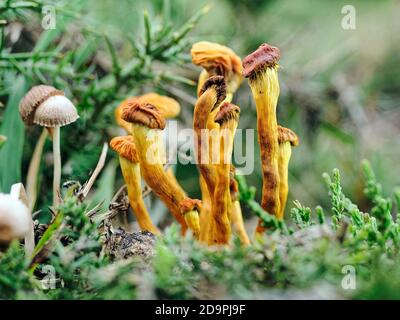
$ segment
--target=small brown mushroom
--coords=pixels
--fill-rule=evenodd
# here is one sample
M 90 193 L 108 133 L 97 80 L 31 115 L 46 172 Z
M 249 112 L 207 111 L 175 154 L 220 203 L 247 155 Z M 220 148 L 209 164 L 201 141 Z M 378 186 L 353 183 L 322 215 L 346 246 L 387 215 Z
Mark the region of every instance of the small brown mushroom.
M 76 108 L 69 99 L 64 96 L 63 92 L 50 86 L 40 85 L 32 87 L 30 91 L 21 100 L 19 108 L 20 114 L 24 122 L 28 124 L 36 124 L 46 128 L 51 129 L 53 138 L 54 175 L 53 180 L 53 206 L 57 206 L 59 202 L 60 189 L 61 173 L 60 137 L 60 127 L 64 126 L 76 121 L 79 117 Z
M 278 217 L 280 208 L 279 199 L 279 179 L 278 156 L 279 152 L 277 123 L 276 112 L 277 103 L 280 91 L 278 77 L 278 61 L 280 57 L 280 53 L 278 48 L 263 43 L 257 50 L 246 57 L 243 61 L 243 75 L 249 79 L 249 84 L 251 88 L 257 111 L 257 119 L 258 139 L 260 147 L 263 177 L 262 200 L 261 206 L 269 213 Z M 256 231 L 257 234 L 265 232 L 260 219 Z
M 146 230 L 156 234 L 160 234 L 158 228 L 154 225 L 143 201 L 141 183 L 141 177 L 139 159 L 135 145 L 132 136 L 122 136 L 113 138 L 110 142 L 110 146 L 119 156 L 120 166 L 127 188 L 130 205 L 136 217 L 141 230 Z

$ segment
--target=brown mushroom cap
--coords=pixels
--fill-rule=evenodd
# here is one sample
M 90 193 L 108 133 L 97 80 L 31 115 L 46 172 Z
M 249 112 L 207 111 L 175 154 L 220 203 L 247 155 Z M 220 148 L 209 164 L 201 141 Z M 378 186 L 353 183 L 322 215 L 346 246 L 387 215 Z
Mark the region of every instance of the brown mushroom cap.
M 228 102 L 225 102 L 221 104 L 220 109 L 216 115 L 214 121 L 219 124 L 222 125 L 227 122 L 227 121 L 232 120 L 238 121 L 240 113 L 240 108 L 237 106 L 233 104 Z
M 283 127 L 278 125 L 278 143 L 281 144 L 282 144 L 289 141 L 292 146 L 296 146 L 299 144 L 299 140 L 296 134 L 291 129 Z
M 225 46 L 216 43 L 205 41 L 201 41 L 194 44 L 191 49 L 192 61 L 195 64 L 201 66 L 205 69 L 211 74 L 227 76 L 229 72 L 235 73 L 241 75 L 242 71 L 241 59 L 237 56 L 233 50 Z
M 135 100 L 128 103 L 124 106 L 122 114 L 122 119 L 126 121 L 131 123 L 135 123 L 143 125 L 151 129 L 159 129 L 164 130 L 166 123 L 160 112 L 155 106 L 148 104 L 142 103 L 138 100 Z
M 58 90 L 52 86 L 44 85 L 38 85 L 31 88 L 20 101 L 19 108 L 20 115 L 23 121 L 28 125 L 32 125 L 34 122 L 34 115 L 37 108 L 47 99 L 52 96 L 60 95 L 64 95 L 63 91 Z
M 110 142 L 109 144 L 111 148 L 121 156 L 134 163 L 138 163 L 139 162 L 139 158 L 138 156 L 136 147 L 134 143 L 134 138 L 131 136 L 117 136 L 119 137 L 114 137 Z
M 51 127 L 64 126 L 74 122 L 79 118 L 79 116 L 75 107 L 69 99 L 62 95 L 54 95 L 49 97 L 36 108 L 36 112 L 34 114 L 33 123 L 46 127 Z
M 202 200 L 188 198 L 184 198 L 179 204 L 180 210 L 182 214 L 184 214 L 190 211 L 197 210 L 195 211 L 200 211 L 202 202 L 200 201 Z
M 200 96 L 206 91 L 210 88 L 214 86 L 217 93 L 217 99 L 216 106 L 218 106 L 226 97 L 226 83 L 223 76 L 213 76 L 209 78 L 208 78 L 203 85 L 202 89 L 200 91 L 199 96 Z
M 255 51 L 244 58 L 242 63 L 243 65 L 243 76 L 247 78 L 252 76 L 256 74 L 257 72 L 262 70 L 267 67 L 275 67 L 280 59 L 280 50 L 276 47 L 271 46 L 265 43 L 264 43 Z

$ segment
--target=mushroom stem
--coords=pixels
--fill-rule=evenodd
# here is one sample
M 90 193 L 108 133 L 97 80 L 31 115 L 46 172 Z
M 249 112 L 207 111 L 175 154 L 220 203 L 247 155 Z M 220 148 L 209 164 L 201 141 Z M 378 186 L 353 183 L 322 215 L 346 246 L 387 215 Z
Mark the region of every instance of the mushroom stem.
M 276 112 L 277 102 L 279 94 L 278 69 L 279 50 L 266 44 L 262 44 L 258 49 L 243 60 L 244 76 L 249 78 L 249 82 L 256 105 L 257 115 L 257 119 L 258 139 L 260 148 L 263 178 L 262 195 L 262 200 L 261 204 L 264 210 L 273 215 L 278 216 L 280 207 L 279 200 L 279 182 L 278 155 L 279 151 L 278 140 L 278 134 Z M 255 234 L 259 234 L 265 231 L 260 219 Z
M 38 174 L 42 155 L 44 146 L 48 135 L 48 130 L 44 128 L 36 144 L 29 166 L 26 181 L 26 190 L 28 198 L 29 208 L 32 212 L 36 202 L 37 197 L 38 179 Z
M 221 102 L 226 98 L 226 89 L 224 79 L 222 76 L 213 76 L 207 80 L 204 84 L 194 109 L 193 124 L 195 135 L 196 159 L 199 170 L 205 181 L 210 194 L 213 195 L 216 181 L 216 177 L 215 166 L 210 163 L 210 154 L 212 153 L 212 149 L 210 149 L 210 134 L 204 135 L 204 132 L 210 133 L 207 126 L 208 117 L 213 110 L 218 107 Z
M 146 230 L 151 232 L 154 234 L 159 235 L 160 233 L 159 229 L 154 225 L 148 213 L 142 197 L 141 178 L 140 167 L 139 163 L 132 163 L 127 159 L 120 156 L 119 158 L 121 170 L 127 187 L 128 196 L 131 207 L 136 217 L 141 230 Z
M 170 179 L 168 174 L 164 171 L 165 153 L 164 147 L 162 143 L 161 130 L 165 129 L 165 121 L 160 112 L 152 105 L 138 102 L 126 106 L 122 114 L 122 118 L 126 121 L 132 123 L 131 130 L 137 150 L 142 174 L 146 182 L 153 191 L 166 205 L 176 219 L 181 225 L 183 235 L 189 225 L 195 237 L 199 238 L 200 229 L 198 213 L 200 205 L 194 200 L 187 197 L 184 191 L 176 181 Z
M 235 178 L 235 167 L 231 164 L 230 173 L 230 186 L 231 208 L 230 216 L 231 218 L 231 223 L 234 234 L 238 236 L 240 240 L 243 245 L 249 245 L 250 241 L 246 230 L 244 224 L 240 202 L 237 197 L 238 191 L 238 184 Z
M 229 243 L 231 236 L 231 227 L 230 216 L 231 208 L 230 181 L 231 159 L 233 147 L 234 134 L 237 126 L 240 109 L 236 106 L 226 102 L 221 105 L 220 110 L 216 116 L 215 120 L 220 126 L 219 134 L 220 138 L 219 143 L 219 162 L 216 167 L 217 181 L 213 195 L 212 212 L 211 236 L 208 240 L 209 244 L 225 244 Z
M 288 184 L 288 168 L 291 155 L 291 148 L 290 143 L 285 143 L 279 146 L 279 152 L 279 192 L 280 206 L 279 211 L 276 218 L 283 219 L 286 205 L 289 187 Z
M 280 178 L 279 189 L 279 193 L 280 205 L 278 217 L 279 219 L 283 219 L 286 206 L 289 188 L 288 179 L 288 172 L 289 162 L 291 157 L 292 151 L 292 146 L 298 146 L 298 138 L 294 132 L 290 129 L 278 126 L 278 132 L 279 154 L 279 174 Z
M 248 245 L 250 244 L 250 240 L 248 236 L 247 232 L 244 226 L 243 215 L 242 217 L 242 212 L 239 200 L 233 200 L 231 207 L 231 220 L 233 231 L 238 236 L 240 240 L 243 245 Z
M 53 182 L 53 208 L 57 207 L 60 202 L 60 194 L 61 172 L 61 164 L 60 141 L 60 127 L 56 125 L 53 129 L 53 157 L 54 161 Z
M 202 195 L 202 205 L 200 215 L 200 238 L 199 238 L 201 242 L 208 243 L 208 236 L 210 232 L 211 208 L 212 204 L 212 200 L 206 183 L 203 176 L 201 175 L 200 174 L 199 180 L 201 193 Z

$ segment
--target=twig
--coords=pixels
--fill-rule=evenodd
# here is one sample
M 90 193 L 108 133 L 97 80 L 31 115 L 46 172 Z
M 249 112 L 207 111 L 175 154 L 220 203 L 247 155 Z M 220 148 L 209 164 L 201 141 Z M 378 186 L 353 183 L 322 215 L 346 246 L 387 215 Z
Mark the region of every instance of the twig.
M 79 192 L 78 197 L 82 201 L 88 194 L 96 179 L 103 168 L 104 167 L 108 149 L 108 144 L 104 143 L 102 151 L 99 160 L 95 169 L 89 180 L 88 180 L 83 189 Z

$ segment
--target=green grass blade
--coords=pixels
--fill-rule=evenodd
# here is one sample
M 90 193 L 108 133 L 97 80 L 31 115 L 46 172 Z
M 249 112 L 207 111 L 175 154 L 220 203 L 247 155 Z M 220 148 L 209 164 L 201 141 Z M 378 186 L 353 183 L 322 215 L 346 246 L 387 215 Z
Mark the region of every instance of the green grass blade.
M 20 117 L 18 107 L 20 99 L 22 98 L 26 91 L 27 87 L 25 79 L 21 76 L 20 76 L 10 83 L 12 84 L 8 101 L 1 126 L 0 133 L 1 134 L 7 137 L 7 142 L 0 150 L 0 191 L 9 193 L 11 185 L 21 181 L 21 165 L 23 152 L 24 136 L 25 127 Z

